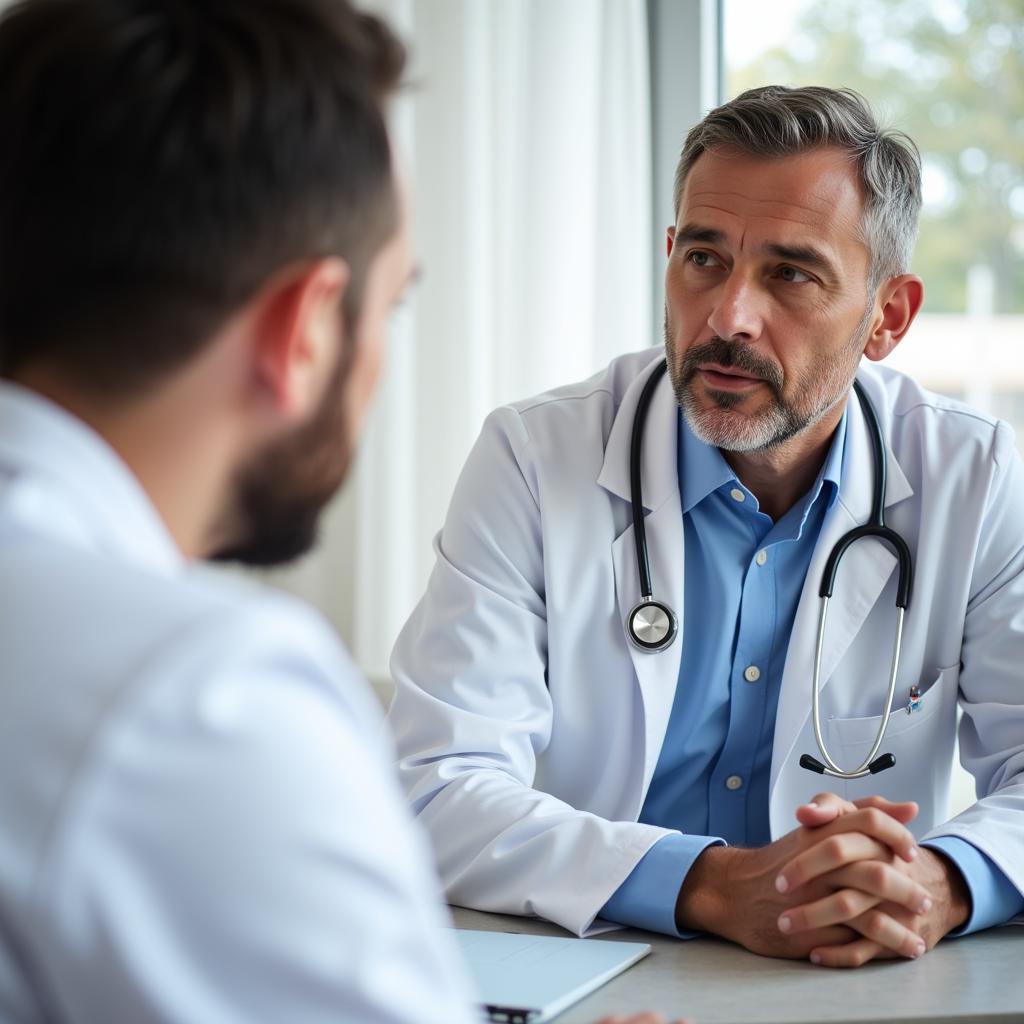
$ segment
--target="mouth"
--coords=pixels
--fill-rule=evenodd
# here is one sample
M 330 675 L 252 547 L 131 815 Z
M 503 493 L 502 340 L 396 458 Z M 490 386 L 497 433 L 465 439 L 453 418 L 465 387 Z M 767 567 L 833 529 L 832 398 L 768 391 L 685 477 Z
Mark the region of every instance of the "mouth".
M 707 387 L 714 390 L 723 391 L 738 391 L 747 390 L 766 383 L 762 378 L 756 377 L 732 367 L 724 367 L 714 364 L 706 364 L 699 367 L 697 372 Z

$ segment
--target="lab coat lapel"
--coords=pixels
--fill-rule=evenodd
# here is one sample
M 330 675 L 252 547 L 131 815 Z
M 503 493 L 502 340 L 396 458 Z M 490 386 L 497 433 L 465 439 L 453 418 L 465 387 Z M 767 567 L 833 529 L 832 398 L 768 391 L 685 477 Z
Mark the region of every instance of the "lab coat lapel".
M 801 594 L 785 664 L 776 719 L 771 778 L 773 793 L 782 767 L 795 754 L 793 749 L 810 716 L 814 657 L 820 610 L 820 588 L 825 564 L 834 545 L 846 533 L 870 519 L 874 470 L 868 426 L 857 398 L 851 392 L 843 474 L 839 497 L 825 518 Z M 881 594 L 896 565 L 897 559 L 886 545 L 873 540 L 860 541 L 844 556 L 837 585 L 829 604 L 821 667 L 821 691 L 827 688 L 839 664 Z M 887 444 L 887 509 L 914 492 Z M 882 422 L 883 436 L 887 436 L 888 410 L 882 408 L 883 395 L 871 393 Z
M 641 475 L 650 566 L 655 596 L 664 601 L 680 616 L 680 633 L 674 643 L 662 653 L 647 653 L 632 646 L 625 634 L 625 620 L 641 597 L 632 523 L 611 543 L 619 618 L 637 679 L 643 710 L 644 792 L 653 774 L 669 719 L 677 686 L 682 646 L 682 612 L 684 587 L 683 554 L 683 529 L 677 466 L 677 403 L 667 374 L 658 386 L 649 410 L 644 433 Z M 627 503 L 631 501 L 629 452 L 632 427 L 639 395 L 650 373 L 649 367 L 641 372 L 625 394 L 609 436 L 599 484 Z

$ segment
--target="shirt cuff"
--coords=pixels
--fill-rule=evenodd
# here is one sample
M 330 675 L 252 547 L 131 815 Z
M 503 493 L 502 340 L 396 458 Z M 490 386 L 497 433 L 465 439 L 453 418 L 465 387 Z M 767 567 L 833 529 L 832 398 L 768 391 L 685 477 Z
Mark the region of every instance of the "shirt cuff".
M 678 893 L 692 865 L 704 850 L 713 845 L 727 845 L 721 838 L 674 833 L 664 837 L 651 847 L 600 911 L 600 918 L 623 925 L 661 933 L 680 938 L 690 938 L 702 933 L 679 931 L 676 926 L 675 911 Z
M 963 926 L 949 933 L 949 937 L 958 937 L 1005 923 L 1024 910 L 1024 897 L 989 857 L 966 840 L 952 836 L 943 836 L 925 841 L 922 845 L 940 851 L 958 868 L 971 894 L 972 906 L 969 918 Z

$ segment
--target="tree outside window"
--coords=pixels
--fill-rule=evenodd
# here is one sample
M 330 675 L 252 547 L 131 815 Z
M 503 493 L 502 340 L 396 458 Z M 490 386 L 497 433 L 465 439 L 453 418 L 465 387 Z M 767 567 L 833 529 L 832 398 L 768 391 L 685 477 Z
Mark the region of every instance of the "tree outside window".
M 1012 422 L 1024 447 L 1024 0 L 780 0 L 763 8 L 746 0 L 725 0 L 726 95 L 764 84 L 849 86 L 866 96 L 884 123 L 903 129 L 916 141 L 922 153 L 924 205 L 913 270 L 926 281 L 926 302 L 918 323 L 889 361 L 933 389 L 972 403 Z

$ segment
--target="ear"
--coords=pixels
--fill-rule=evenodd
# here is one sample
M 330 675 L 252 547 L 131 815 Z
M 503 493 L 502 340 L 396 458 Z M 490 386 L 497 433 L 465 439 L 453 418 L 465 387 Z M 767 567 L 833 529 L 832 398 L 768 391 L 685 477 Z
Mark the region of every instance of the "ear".
M 875 324 L 866 342 L 864 353 L 871 361 L 880 361 L 892 352 L 907 333 L 922 305 L 924 296 L 923 282 L 915 275 L 905 274 L 890 279 L 880 287 L 877 300 L 880 308 L 880 318 Z
M 676 230 L 674 226 L 668 226 L 666 234 L 666 256 L 670 258 L 674 246 L 675 230 Z
M 266 284 L 257 297 L 254 367 L 261 393 L 269 397 L 275 411 L 290 419 L 302 419 L 318 404 L 346 340 L 340 306 L 350 279 L 349 267 L 343 259 L 331 257 L 285 269 Z

